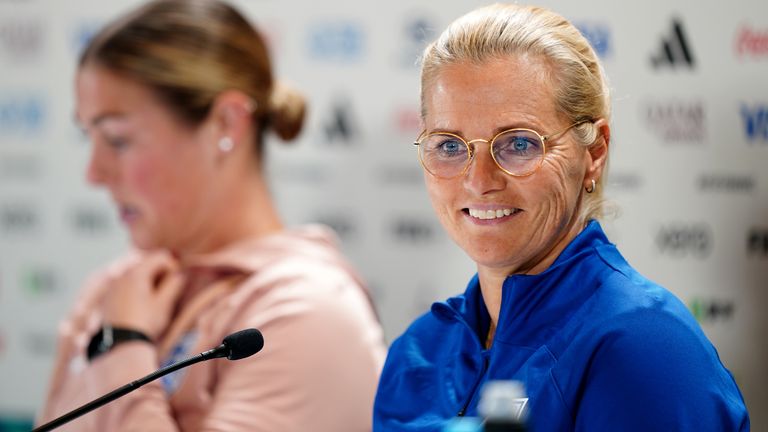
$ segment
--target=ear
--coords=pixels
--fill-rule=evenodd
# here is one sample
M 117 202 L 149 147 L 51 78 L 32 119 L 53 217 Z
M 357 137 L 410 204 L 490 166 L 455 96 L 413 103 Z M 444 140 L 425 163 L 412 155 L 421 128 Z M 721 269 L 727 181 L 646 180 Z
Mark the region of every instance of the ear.
M 606 164 L 608 156 L 608 149 L 610 141 L 610 128 L 606 119 L 601 118 L 594 122 L 597 132 L 597 139 L 587 149 L 588 157 L 587 168 L 584 181 L 584 187 L 589 187 L 592 180 L 599 182 Z
M 253 130 L 254 126 L 252 114 L 255 108 L 252 99 L 243 92 L 236 90 L 228 90 L 221 93 L 215 98 L 209 115 L 209 119 L 213 125 L 215 145 L 223 139 L 228 139 L 234 147 L 235 152 L 238 147 L 251 147 L 251 141 L 255 135 Z

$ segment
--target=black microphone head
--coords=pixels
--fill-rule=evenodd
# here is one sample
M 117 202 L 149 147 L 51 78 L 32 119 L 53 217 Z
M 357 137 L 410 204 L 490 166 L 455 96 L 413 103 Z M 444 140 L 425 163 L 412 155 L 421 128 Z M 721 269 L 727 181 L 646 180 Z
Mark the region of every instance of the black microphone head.
M 224 338 L 222 344 L 227 348 L 229 353 L 226 357 L 230 360 L 237 360 L 248 357 L 258 352 L 263 348 L 264 342 L 263 336 L 259 330 L 251 328 L 252 329 L 246 329 L 230 334 Z

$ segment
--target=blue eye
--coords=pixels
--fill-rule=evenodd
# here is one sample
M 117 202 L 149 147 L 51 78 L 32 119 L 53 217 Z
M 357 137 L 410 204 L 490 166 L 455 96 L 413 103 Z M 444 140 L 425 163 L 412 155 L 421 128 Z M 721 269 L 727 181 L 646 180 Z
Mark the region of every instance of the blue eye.
M 440 151 L 444 153 L 451 154 L 459 152 L 462 150 L 463 144 L 456 140 L 448 140 L 439 145 Z
M 520 152 L 524 152 L 528 150 L 531 145 L 531 142 L 527 139 L 523 137 L 515 137 L 512 143 L 512 147 L 515 151 Z
M 463 141 L 451 135 L 435 134 L 428 137 L 421 144 L 423 152 L 431 157 L 441 158 L 442 159 L 465 158 L 467 153 L 467 148 Z

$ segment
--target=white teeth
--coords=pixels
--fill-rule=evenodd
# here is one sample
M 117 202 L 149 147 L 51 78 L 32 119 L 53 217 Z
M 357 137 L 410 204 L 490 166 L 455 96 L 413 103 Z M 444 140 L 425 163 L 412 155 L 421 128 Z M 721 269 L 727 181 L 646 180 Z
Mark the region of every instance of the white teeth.
M 509 216 L 515 212 L 515 209 L 505 208 L 507 209 L 490 210 L 468 209 L 469 214 L 473 217 L 479 219 L 483 220 L 500 218 L 505 216 Z

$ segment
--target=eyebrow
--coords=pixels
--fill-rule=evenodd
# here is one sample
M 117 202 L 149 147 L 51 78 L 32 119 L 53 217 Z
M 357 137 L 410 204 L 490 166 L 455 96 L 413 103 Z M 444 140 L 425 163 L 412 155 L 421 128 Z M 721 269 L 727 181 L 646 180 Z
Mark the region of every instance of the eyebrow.
M 98 127 L 102 123 L 111 119 L 116 118 L 125 117 L 125 114 L 120 112 L 114 111 L 109 111 L 98 115 L 87 125 L 83 124 L 76 111 L 73 116 L 75 124 L 85 131 L 92 127 Z
M 495 136 L 501 132 L 513 129 L 528 129 L 533 130 L 538 132 L 538 130 L 528 125 L 517 123 L 513 123 L 505 125 L 494 128 L 492 135 L 490 136 Z M 460 136 L 466 139 L 467 138 L 460 131 L 451 129 L 434 129 L 436 130 L 427 131 L 427 133 L 448 133 Z

